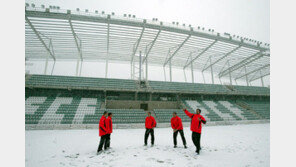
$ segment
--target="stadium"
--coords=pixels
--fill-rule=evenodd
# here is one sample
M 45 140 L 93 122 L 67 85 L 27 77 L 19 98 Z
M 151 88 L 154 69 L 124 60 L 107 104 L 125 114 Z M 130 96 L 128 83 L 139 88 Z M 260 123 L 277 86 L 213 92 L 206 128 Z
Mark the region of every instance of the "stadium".
M 182 24 L 178 22 L 169 23 L 160 21 L 156 18 L 150 19 L 139 19 L 135 15 L 127 14 L 121 16 L 95 11 L 65 10 L 55 6 L 41 8 L 26 4 L 25 15 L 25 53 L 26 63 L 37 61 L 44 62 L 44 71 L 38 74 L 27 73 L 25 77 L 25 112 L 26 142 L 37 142 L 39 138 L 33 138 L 35 132 L 48 133 L 56 136 L 53 143 L 62 131 L 69 134 L 79 130 L 81 134 L 89 137 L 97 133 L 99 120 L 104 111 L 113 113 L 114 130 L 118 130 L 118 134 L 124 135 L 127 131 L 144 134 L 145 120 L 147 112 L 151 112 L 157 123 L 160 132 L 169 127 L 173 112 L 177 112 L 187 130 L 187 141 L 191 144 L 188 127 L 191 120 L 183 111 L 186 107 L 193 114 L 197 108 L 201 109 L 203 115 L 207 121 L 208 131 L 220 131 L 212 128 L 218 125 L 237 125 L 236 130 L 240 131 L 241 124 L 248 124 L 246 130 L 251 129 L 256 131 L 256 124 L 263 126 L 269 126 L 270 114 L 270 90 L 262 78 L 270 76 L 270 53 L 269 44 L 228 33 L 219 33 L 211 29 Z M 90 156 L 90 152 L 84 151 L 78 153 L 74 151 L 64 156 L 63 162 L 51 161 L 47 158 L 48 164 L 44 162 L 36 163 L 41 166 L 51 165 L 86 166 L 84 161 L 89 161 L 89 166 L 102 165 L 108 165 Z M 105 77 L 100 78 L 81 76 L 85 62 L 99 61 L 104 63 Z M 55 63 L 61 61 L 71 61 L 76 63 L 75 76 L 53 75 L 55 68 Z M 130 69 L 121 72 L 130 75 L 129 79 L 110 78 L 108 64 L 113 62 L 128 64 Z M 149 70 L 153 65 L 163 69 L 163 81 L 150 80 Z M 151 158 L 155 166 L 173 166 L 179 164 L 170 160 Z M 196 82 L 195 72 L 209 73 L 211 83 Z M 173 74 L 174 69 L 183 70 L 185 79 L 182 83 L 174 81 Z M 259 156 L 262 152 L 257 152 L 259 160 L 265 159 L 263 166 L 269 163 L 269 151 L 263 150 L 264 158 Z M 149 151 L 162 150 L 159 154 L 166 154 L 164 150 L 173 152 L 172 148 L 159 146 Z M 205 152 L 214 152 L 210 145 L 202 140 Z M 194 156 L 190 155 L 183 160 L 197 160 Z M 114 147 L 116 151 L 116 141 L 120 142 L 120 137 L 114 139 Z M 106 154 L 105 157 L 118 166 L 114 160 Z M 262 85 L 250 86 L 254 81 L 258 82 Z M 97 138 L 90 146 L 97 147 Z M 135 156 L 140 161 L 145 161 L 140 155 Z M 126 162 L 125 166 L 134 166 L 130 162 Z M 120 157 L 111 151 L 110 156 Z M 259 162 L 255 161 L 251 166 L 257 166 Z M 225 166 L 237 166 L 226 162 Z M 52 64 L 51 70 L 48 70 L 48 64 Z M 32 155 L 30 151 L 26 149 L 26 154 Z M 34 160 L 26 163 L 36 164 Z M 235 148 L 228 148 L 232 150 L 235 155 Z M 217 77 L 220 83 L 214 82 Z M 210 163 L 205 166 L 216 166 Z M 250 152 L 249 148 L 241 148 Z M 129 157 L 121 157 L 124 161 Z M 185 166 L 193 166 L 196 164 L 188 164 Z M 137 147 L 131 146 L 136 151 Z M 62 154 L 68 151 L 64 149 Z

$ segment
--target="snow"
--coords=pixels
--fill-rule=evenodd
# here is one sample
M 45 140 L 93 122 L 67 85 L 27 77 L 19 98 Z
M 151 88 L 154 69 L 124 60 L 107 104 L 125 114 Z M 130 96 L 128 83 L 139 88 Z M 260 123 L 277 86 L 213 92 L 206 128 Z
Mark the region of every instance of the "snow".
M 169 166 L 204 167 L 220 166 L 235 167 L 257 166 L 260 167 L 269 166 L 270 154 L 270 141 L 269 134 L 270 124 L 250 124 L 248 125 L 214 126 L 204 126 L 202 131 L 201 144 L 202 148 L 200 156 L 195 154 L 195 148 L 191 139 L 191 132 L 188 127 L 184 127 L 184 131 L 188 147 L 184 149 L 180 135 L 178 135 L 178 148 L 173 148 L 173 133 L 171 128 L 156 128 L 154 133 L 155 135 L 155 145 L 151 148 L 149 136 L 148 142 L 148 146 L 144 146 L 144 129 L 114 129 L 111 138 L 111 149 L 106 151 L 99 155 L 95 155 L 99 143 L 98 130 L 40 130 L 26 131 L 26 158 L 25 162 L 27 167 L 70 166 L 104 166 L 123 167 L 142 166 L 165 167 Z

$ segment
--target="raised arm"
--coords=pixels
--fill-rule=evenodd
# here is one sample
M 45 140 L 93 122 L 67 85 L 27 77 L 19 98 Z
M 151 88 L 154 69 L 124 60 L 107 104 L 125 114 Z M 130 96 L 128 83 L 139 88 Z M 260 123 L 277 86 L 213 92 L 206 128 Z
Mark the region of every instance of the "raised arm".
M 205 124 L 206 124 L 206 121 L 204 117 L 202 115 L 200 118 L 202 123 Z
M 192 118 L 192 117 L 195 115 L 189 112 L 188 111 L 186 108 L 183 110 L 188 117 Z

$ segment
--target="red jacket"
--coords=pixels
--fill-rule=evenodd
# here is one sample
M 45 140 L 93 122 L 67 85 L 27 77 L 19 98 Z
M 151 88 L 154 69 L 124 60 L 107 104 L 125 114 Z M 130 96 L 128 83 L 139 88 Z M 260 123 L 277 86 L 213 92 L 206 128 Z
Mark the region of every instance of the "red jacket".
M 102 136 L 107 134 L 106 121 L 106 117 L 104 115 L 100 118 L 99 125 L 99 136 Z
M 113 125 L 111 116 L 110 118 L 109 116 L 106 120 L 107 134 L 111 134 L 113 130 Z
M 151 116 L 149 117 L 150 116 L 146 117 L 145 122 L 145 126 L 147 129 L 151 129 L 155 127 L 156 126 L 156 122 L 154 118 L 154 117 Z
M 180 117 L 176 116 L 177 117 L 172 117 L 171 120 L 171 125 L 172 129 L 183 130 L 183 128 L 182 121 Z
M 190 130 L 194 132 L 201 133 L 202 129 L 202 123 L 204 123 L 205 125 L 206 121 L 205 119 L 202 115 L 198 114 L 193 114 L 189 112 L 185 109 L 184 111 L 186 115 L 190 117 L 191 119 L 191 125 Z M 198 119 L 199 117 L 201 120 L 200 122 Z

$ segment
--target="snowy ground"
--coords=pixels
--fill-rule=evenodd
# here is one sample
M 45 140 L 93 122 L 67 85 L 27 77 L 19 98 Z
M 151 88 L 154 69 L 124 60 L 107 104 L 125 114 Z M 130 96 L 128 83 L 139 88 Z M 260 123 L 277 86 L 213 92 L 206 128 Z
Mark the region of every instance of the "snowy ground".
M 219 166 L 236 167 L 256 166 L 260 167 L 269 166 L 269 161 L 270 143 L 269 134 L 270 124 L 253 124 L 249 125 L 216 126 L 204 127 L 201 140 L 202 149 L 200 155 L 196 155 L 191 138 L 191 133 L 188 126 L 183 128 L 188 145 L 188 149 L 183 148 L 180 134 L 178 137 L 178 148 L 173 148 L 173 140 L 172 129 L 168 128 L 159 128 L 155 129 L 155 146 L 143 146 L 144 134 L 144 129 L 115 129 L 111 137 L 111 149 L 104 152 L 97 156 L 96 152 L 99 141 L 98 130 L 54 130 L 26 131 L 26 167 L 33 167 L 80 166 L 112 166 L 121 167 L 140 166 L 165 167 L 169 166 L 204 167 L 215 167 Z

